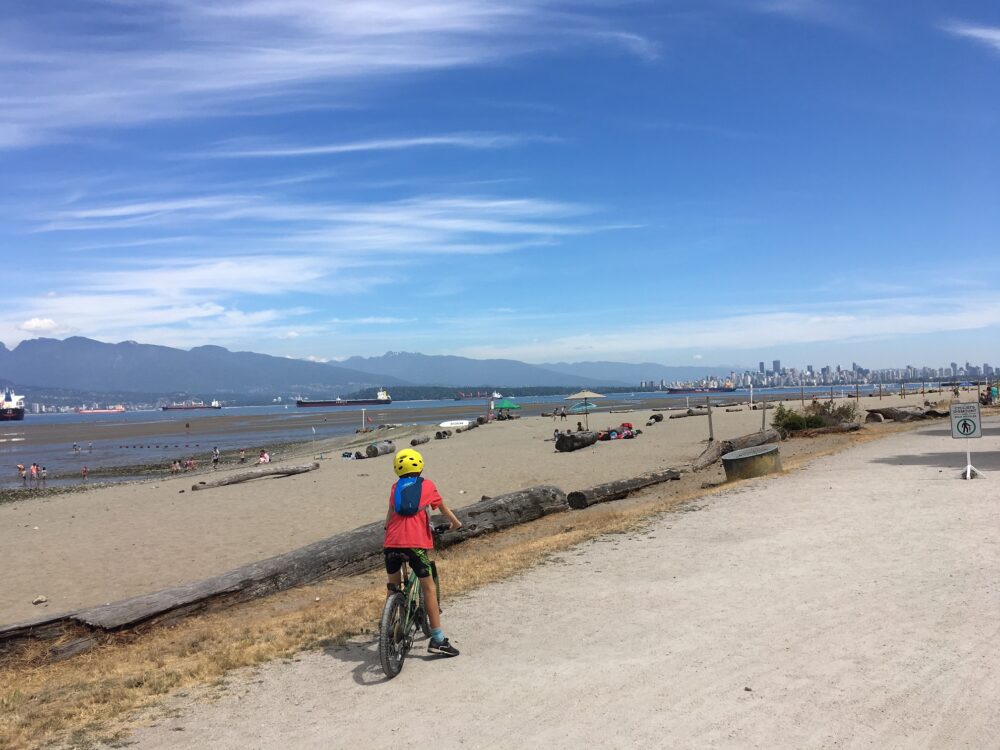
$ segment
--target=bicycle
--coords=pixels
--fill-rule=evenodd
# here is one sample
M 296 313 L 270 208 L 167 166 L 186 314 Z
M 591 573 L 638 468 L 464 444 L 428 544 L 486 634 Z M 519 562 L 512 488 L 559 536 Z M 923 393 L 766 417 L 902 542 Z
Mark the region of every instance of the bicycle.
M 379 654 L 382 668 L 389 679 L 398 675 L 401 670 L 407 654 L 412 647 L 415 634 L 418 626 L 427 639 L 431 634 L 431 627 L 419 581 L 415 573 L 409 569 L 404 555 L 400 554 L 403 585 L 401 590 L 395 592 L 386 599 L 379 627 Z M 431 561 L 431 574 L 440 606 L 440 586 L 435 562 Z M 450 528 L 449 523 L 433 527 L 435 537 L 439 536 Z

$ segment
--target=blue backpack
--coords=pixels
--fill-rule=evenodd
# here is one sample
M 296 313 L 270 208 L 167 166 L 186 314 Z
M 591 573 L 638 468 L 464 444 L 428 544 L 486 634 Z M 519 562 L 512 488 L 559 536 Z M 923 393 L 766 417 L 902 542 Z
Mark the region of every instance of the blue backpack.
M 402 477 L 397 482 L 394 494 L 394 510 L 398 515 L 411 516 L 417 514 L 420 509 L 420 503 L 422 492 L 422 477 L 417 476 L 413 477 Z

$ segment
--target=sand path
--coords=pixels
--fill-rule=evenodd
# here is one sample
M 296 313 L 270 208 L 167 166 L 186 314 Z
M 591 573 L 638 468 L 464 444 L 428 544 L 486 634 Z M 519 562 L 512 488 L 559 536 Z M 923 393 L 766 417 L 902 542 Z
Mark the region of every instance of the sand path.
M 299 748 L 432 746 L 482 748 L 515 747 L 995 747 L 1000 725 L 994 697 L 1000 692 L 1000 580 L 999 421 L 992 420 L 973 457 L 995 477 L 966 483 L 956 478 L 965 458 L 943 424 L 865 444 L 782 477 L 747 482 L 703 501 L 695 512 L 669 513 L 636 535 L 600 538 L 515 578 L 446 603 L 445 626 L 464 654 L 455 660 L 431 660 L 417 649 L 398 678 L 384 683 L 371 637 L 232 677 L 227 695 L 213 704 L 179 704 L 177 716 L 133 735 L 136 748 Z

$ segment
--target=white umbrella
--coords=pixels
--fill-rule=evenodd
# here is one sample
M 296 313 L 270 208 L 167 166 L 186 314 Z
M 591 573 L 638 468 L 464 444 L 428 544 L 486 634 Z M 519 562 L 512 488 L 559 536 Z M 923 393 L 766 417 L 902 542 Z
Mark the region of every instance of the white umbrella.
M 582 390 L 568 396 L 563 400 L 582 400 L 584 404 L 584 410 L 587 430 L 589 430 L 589 421 L 588 400 L 595 398 L 604 398 L 607 396 L 588 390 Z

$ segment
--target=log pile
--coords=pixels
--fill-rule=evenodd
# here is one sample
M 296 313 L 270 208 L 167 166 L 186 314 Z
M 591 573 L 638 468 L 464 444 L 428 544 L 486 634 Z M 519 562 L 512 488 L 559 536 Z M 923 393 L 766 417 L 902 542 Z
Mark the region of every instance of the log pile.
M 435 433 L 435 439 L 441 440 L 449 438 L 453 433 L 449 430 L 441 430 L 436 432 Z
M 196 491 L 224 486 L 253 480 L 267 476 L 278 476 L 283 477 L 308 472 L 319 468 L 319 463 L 313 463 L 309 465 L 293 466 L 281 466 L 267 465 L 227 477 L 209 481 L 203 481 L 191 486 L 192 491 Z
M 597 433 L 590 431 L 570 433 L 560 433 L 556 439 L 555 446 L 556 451 L 563 452 L 570 452 L 594 445 L 598 439 Z
M 680 478 L 681 472 L 674 469 L 668 469 L 663 471 L 652 472 L 635 477 L 602 484 L 582 490 L 570 492 L 567 498 L 570 507 L 574 509 L 582 509 L 595 504 L 621 499 L 635 491 L 656 484 Z
M 696 471 L 703 469 L 721 459 L 722 455 L 739 449 L 772 443 L 780 442 L 782 437 L 779 431 L 772 429 L 761 431 L 728 440 L 713 441 L 692 464 L 692 469 Z

